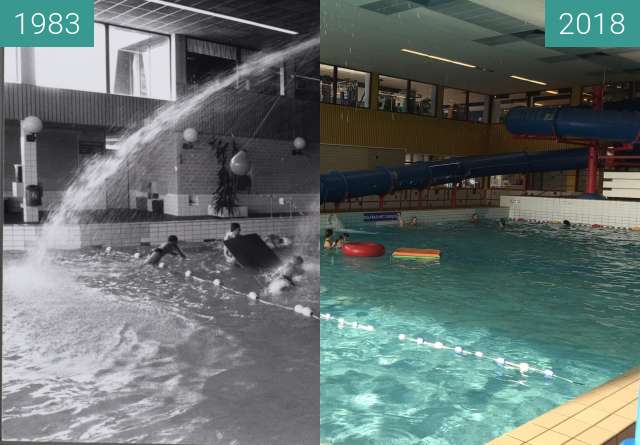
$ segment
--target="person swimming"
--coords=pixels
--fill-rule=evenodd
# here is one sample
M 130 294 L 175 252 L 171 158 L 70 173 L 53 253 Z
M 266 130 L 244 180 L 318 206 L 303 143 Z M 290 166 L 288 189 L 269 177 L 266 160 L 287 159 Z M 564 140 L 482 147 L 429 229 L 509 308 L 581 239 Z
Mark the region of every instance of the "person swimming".
M 170 235 L 167 241 L 156 248 L 152 252 L 149 256 L 145 261 L 145 264 L 153 265 L 157 265 L 165 255 L 169 254 L 175 256 L 180 255 L 183 260 L 187 258 L 183 252 L 178 245 L 178 237 L 174 235 Z
M 340 248 L 344 246 L 344 245 L 348 240 L 349 235 L 346 233 L 342 233 L 335 242 L 334 244 L 336 248 Z
M 233 222 L 230 226 L 230 231 L 226 233 L 224 237 L 224 241 L 230 240 L 240 236 L 241 229 L 240 224 Z M 237 264 L 236 260 L 234 256 L 225 244 L 223 251 L 226 262 L 230 264 Z
M 504 230 L 506 228 L 507 222 L 506 218 L 500 218 L 498 221 L 498 227 L 500 230 Z
M 413 216 L 410 221 L 409 226 L 413 226 L 414 227 L 418 225 L 418 221 L 416 216 Z
M 324 249 L 330 249 L 334 248 L 336 243 L 333 239 L 333 233 L 334 235 L 333 229 L 328 228 L 325 231 L 323 246 Z
M 470 223 L 475 224 L 479 223 L 480 219 L 479 220 L 479 215 L 477 213 L 473 213 L 471 217 Z
M 570 221 L 569 221 L 565 219 L 562 223 L 564 227 L 570 227 L 571 225 Z
M 267 294 L 276 295 L 280 294 L 284 290 L 296 286 L 296 281 L 304 274 L 304 270 L 302 266 L 304 262 L 303 258 L 300 256 L 294 256 L 281 267 L 277 270 L 267 288 Z
M 405 223 L 403 218 L 401 212 L 397 212 L 396 215 L 399 227 L 402 228 L 404 227 Z

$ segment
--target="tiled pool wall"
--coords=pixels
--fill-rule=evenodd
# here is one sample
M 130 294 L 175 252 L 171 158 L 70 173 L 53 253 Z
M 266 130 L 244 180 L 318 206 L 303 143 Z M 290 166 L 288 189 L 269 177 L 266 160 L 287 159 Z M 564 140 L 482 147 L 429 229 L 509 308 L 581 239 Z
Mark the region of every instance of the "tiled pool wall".
M 169 235 L 177 235 L 180 240 L 190 242 L 200 242 L 213 239 L 222 239 L 232 221 L 240 223 L 244 233 L 257 233 L 264 235 L 272 233 L 289 236 L 304 234 L 316 234 L 318 230 L 318 216 L 307 216 L 224 219 L 210 219 L 160 222 L 113 223 L 64 226 L 57 235 L 53 249 L 70 250 L 93 246 L 106 246 L 119 247 L 134 246 L 147 243 L 158 244 L 165 241 Z M 34 247 L 43 228 L 39 225 L 4 225 L 3 230 L 3 251 L 21 251 Z
M 469 220 L 474 213 L 478 214 L 480 218 L 493 219 L 497 219 L 508 216 L 509 209 L 496 207 L 486 208 L 445 209 L 437 210 L 405 210 L 401 211 L 402 218 L 406 220 L 416 217 L 419 223 L 435 223 L 453 221 L 460 221 Z M 397 221 L 387 221 L 365 222 L 365 213 L 380 213 L 376 211 L 369 212 L 357 212 L 325 213 L 321 214 L 320 219 L 320 227 L 323 228 L 340 226 L 337 221 L 345 226 L 349 226 L 366 224 L 377 225 L 384 225 L 397 224 Z
M 567 220 L 572 223 L 590 225 L 597 224 L 603 226 L 622 228 L 640 227 L 640 202 L 630 201 L 549 198 L 545 197 L 517 196 L 501 196 L 500 206 L 509 209 L 509 218 L 541 221 L 560 221 Z

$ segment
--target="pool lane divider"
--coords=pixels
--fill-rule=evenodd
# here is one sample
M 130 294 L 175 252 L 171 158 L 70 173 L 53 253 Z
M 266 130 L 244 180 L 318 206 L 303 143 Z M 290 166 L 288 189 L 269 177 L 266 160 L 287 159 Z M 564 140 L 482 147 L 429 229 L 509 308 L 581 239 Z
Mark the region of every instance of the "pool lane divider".
M 531 373 L 539 374 L 548 379 L 558 379 L 576 385 L 584 385 L 581 383 L 558 375 L 551 369 L 543 369 L 532 366 L 527 363 L 516 363 L 499 356 L 488 355 L 480 351 L 469 351 L 460 346 L 450 346 L 438 341 L 431 342 L 421 337 L 411 337 L 402 333 L 396 336 L 398 340 L 403 343 L 413 343 L 420 346 L 424 346 L 439 350 L 449 350 L 462 357 L 474 357 L 478 359 L 488 360 L 503 368 L 511 370 L 517 370 L 524 376 Z M 375 327 L 369 324 L 360 323 L 356 321 L 348 321 L 343 318 L 337 318 L 327 313 L 321 313 L 319 317 L 320 320 L 333 322 L 337 324 L 338 329 L 350 328 L 370 332 L 376 331 Z
M 223 285 L 220 279 L 210 280 L 198 277 L 192 274 L 191 271 L 187 270 L 184 275 L 186 279 L 191 279 L 197 282 L 212 284 L 213 286 L 218 287 L 230 293 L 247 298 L 252 301 L 296 313 L 308 318 L 319 320 L 320 318 L 314 314 L 311 308 L 301 305 L 296 305 L 292 307 L 280 304 L 275 302 L 262 299 L 256 292 L 252 291 L 246 294 L 227 286 Z
M 209 280 L 195 276 L 189 269 L 184 274 L 185 278 L 198 282 L 211 284 L 233 294 L 247 298 L 252 301 L 268 306 L 274 307 L 296 313 L 302 316 L 316 320 L 320 320 L 320 318 L 308 307 L 299 304 L 292 307 L 281 304 L 261 298 L 256 292 L 252 291 L 246 294 L 227 286 L 223 285 L 220 279 Z M 113 248 L 109 246 L 105 248 L 105 252 L 109 254 L 113 253 Z M 136 252 L 132 255 L 134 259 L 139 259 L 141 256 L 140 252 Z M 164 269 L 166 265 L 163 261 L 158 264 L 159 269 Z

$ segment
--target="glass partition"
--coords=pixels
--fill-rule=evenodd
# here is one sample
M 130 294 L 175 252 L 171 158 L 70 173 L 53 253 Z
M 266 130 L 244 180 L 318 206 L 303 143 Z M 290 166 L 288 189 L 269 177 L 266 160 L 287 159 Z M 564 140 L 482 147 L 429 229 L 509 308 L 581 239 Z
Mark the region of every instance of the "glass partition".
M 463 90 L 459 90 L 450 88 L 444 88 L 443 101 L 442 107 L 443 113 L 443 117 L 447 119 L 466 120 L 467 114 L 467 92 Z
M 430 116 L 436 116 L 437 87 L 434 85 L 414 81 L 410 81 L 409 102 L 409 112 L 416 114 Z
M 407 96 L 408 82 L 407 80 L 380 75 L 379 78 L 378 101 L 378 109 L 382 111 L 403 112 L 407 112 Z
M 337 71 L 336 92 L 337 90 L 336 101 L 337 104 L 356 107 L 369 108 L 369 103 L 370 79 L 370 74 L 365 72 L 344 68 L 338 67 Z
M 123 95 L 161 99 L 171 99 L 171 65 L 170 40 L 167 36 L 138 31 L 111 26 L 109 30 L 109 45 L 111 92 Z

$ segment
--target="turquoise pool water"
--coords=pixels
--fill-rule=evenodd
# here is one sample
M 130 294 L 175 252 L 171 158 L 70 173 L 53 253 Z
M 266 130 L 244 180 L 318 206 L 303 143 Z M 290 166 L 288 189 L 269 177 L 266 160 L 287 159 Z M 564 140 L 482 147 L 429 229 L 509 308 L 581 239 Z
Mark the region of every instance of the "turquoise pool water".
M 493 222 L 476 226 L 466 223 L 427 225 L 413 229 L 366 226 L 377 235 L 351 234 L 351 240 L 379 241 L 388 248 L 383 258 L 348 258 L 337 252 L 324 252 L 321 261 L 321 312 L 375 326 L 375 333 L 350 328 L 340 329 L 332 321 L 321 322 L 321 435 L 323 444 L 371 444 L 480 445 L 640 363 L 640 281 L 637 276 L 640 269 L 639 233 L 519 223 L 511 223 L 505 231 L 499 231 Z M 397 340 L 400 333 L 509 359 L 516 363 L 525 362 L 585 384 L 576 385 L 534 374 L 525 376 L 499 367 L 492 362 Z M 389 254 L 397 247 L 439 248 L 444 252 L 441 261 L 430 263 L 392 259 Z

